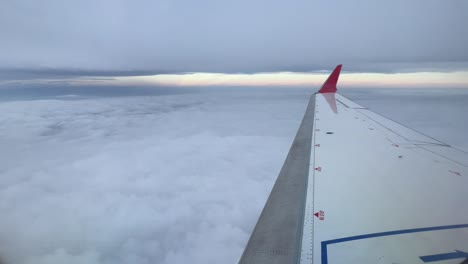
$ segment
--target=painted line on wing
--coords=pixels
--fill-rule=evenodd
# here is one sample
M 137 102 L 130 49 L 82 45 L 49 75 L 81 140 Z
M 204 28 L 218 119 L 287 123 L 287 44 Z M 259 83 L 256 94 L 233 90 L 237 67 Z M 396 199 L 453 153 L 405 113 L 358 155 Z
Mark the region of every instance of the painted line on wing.
M 339 243 L 351 241 L 386 236 L 396 235 L 412 233 L 432 231 L 463 228 L 468 228 L 468 224 L 460 224 L 458 225 L 440 226 L 421 228 L 390 231 L 384 232 L 367 234 L 354 236 L 335 239 L 323 241 L 321 243 L 321 257 L 322 255 L 321 262 L 323 264 L 328 264 L 327 246 L 330 244 L 334 244 Z
M 453 252 L 446 253 L 440 254 L 431 255 L 423 256 L 418 257 L 424 262 L 436 262 L 445 260 L 456 259 L 461 259 L 459 258 L 467 259 L 468 257 L 468 253 L 462 251 L 456 250 Z

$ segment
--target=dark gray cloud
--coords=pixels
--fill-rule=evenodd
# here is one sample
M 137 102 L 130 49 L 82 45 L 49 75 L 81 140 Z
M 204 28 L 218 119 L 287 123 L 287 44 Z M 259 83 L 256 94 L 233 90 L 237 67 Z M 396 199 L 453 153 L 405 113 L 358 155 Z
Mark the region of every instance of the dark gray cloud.
M 461 0 L 374 1 L 370 0 L 294 1 L 265 0 L 253 1 L 220 1 L 214 0 L 192 1 L 183 0 L 135 1 L 112 0 L 63 2 L 58 0 L 35 1 L 19 0 L 2 1 L 0 12 L 0 30 L 2 41 L 0 52 L 0 68 L 33 69 L 40 68 L 97 70 L 117 73 L 166 72 L 203 71 L 222 72 L 250 72 L 283 70 L 304 71 L 330 68 L 338 63 L 348 64 L 350 70 L 363 71 L 401 71 L 434 68 L 441 70 L 466 68 L 468 57 L 468 16 L 468 2 Z
M 58 68 L 60 69 L 44 68 L 5 68 L 0 70 L 0 80 L 25 80 L 37 78 L 76 78 L 85 76 L 88 77 L 101 77 L 124 76 L 134 76 L 153 75 L 171 73 L 178 73 L 176 72 L 163 71 L 137 70 L 106 70 L 74 69 Z

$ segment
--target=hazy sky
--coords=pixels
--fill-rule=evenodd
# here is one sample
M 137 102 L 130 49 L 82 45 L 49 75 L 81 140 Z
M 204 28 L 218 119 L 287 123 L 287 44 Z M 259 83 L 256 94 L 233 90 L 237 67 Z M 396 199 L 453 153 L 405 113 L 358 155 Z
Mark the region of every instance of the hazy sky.
M 345 70 L 355 72 L 379 72 L 462 71 L 465 75 L 468 68 L 468 2 L 463 0 L 403 0 L 385 1 L 363 0 L 352 1 L 342 0 L 313 1 L 245 0 L 231 1 L 209 0 L 194 1 L 184 0 L 133 1 L 113 0 L 92 0 L 74 1 L 48 0 L 41 1 L 23 0 L 2 0 L 0 11 L 0 31 L 2 42 L 0 48 L 0 78 L 9 80 L 39 78 L 62 78 L 72 76 L 95 76 L 148 75 L 163 73 L 196 72 L 247 73 L 289 71 L 296 72 L 329 70 L 338 63 L 345 63 Z

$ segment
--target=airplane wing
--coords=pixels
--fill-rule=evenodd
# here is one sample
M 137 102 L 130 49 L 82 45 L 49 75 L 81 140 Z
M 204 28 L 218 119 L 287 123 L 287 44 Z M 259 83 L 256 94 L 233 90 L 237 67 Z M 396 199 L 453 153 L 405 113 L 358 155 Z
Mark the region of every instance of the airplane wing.
M 355 263 L 461 263 L 468 258 L 468 154 L 380 115 L 360 105 L 337 93 L 336 85 L 341 69 L 339 64 L 318 92 L 311 97 L 302 122 L 280 173 L 250 238 L 239 263 L 312 263 L 316 264 Z

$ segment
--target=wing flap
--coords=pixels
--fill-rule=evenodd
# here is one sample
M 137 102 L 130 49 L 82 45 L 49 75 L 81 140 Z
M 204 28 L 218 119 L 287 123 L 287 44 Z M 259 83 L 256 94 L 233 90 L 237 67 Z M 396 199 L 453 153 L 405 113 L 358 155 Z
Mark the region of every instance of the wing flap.
M 457 164 L 461 165 L 465 167 L 468 167 L 468 153 L 465 152 L 461 150 L 445 145 L 428 145 L 426 144 L 422 145 L 416 144 L 420 147 L 426 150 L 439 156 L 435 161 L 440 162 L 440 157 L 441 157 L 443 161 L 444 159 L 449 160 Z

